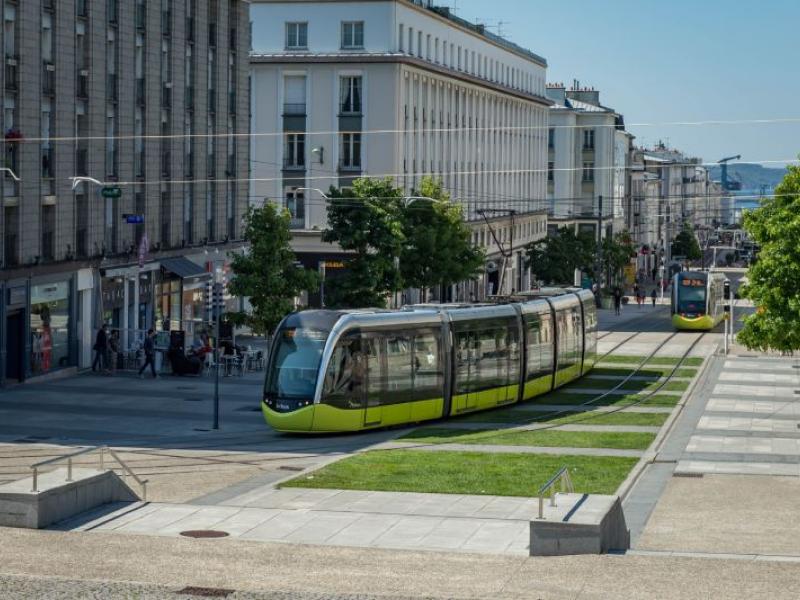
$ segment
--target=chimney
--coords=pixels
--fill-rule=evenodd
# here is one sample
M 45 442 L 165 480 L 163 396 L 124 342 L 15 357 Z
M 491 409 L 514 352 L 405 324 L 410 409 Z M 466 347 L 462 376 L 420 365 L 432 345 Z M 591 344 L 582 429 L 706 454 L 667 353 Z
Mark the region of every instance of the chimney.
M 572 89 L 567 91 L 566 96 L 570 99 L 579 101 L 596 106 L 600 106 L 599 91 L 589 87 L 580 87 L 579 83 L 576 79 L 576 84 Z
M 566 96 L 566 89 L 563 83 L 551 83 L 546 85 L 546 94 L 547 98 L 551 100 L 557 104 L 562 106 L 565 104 Z

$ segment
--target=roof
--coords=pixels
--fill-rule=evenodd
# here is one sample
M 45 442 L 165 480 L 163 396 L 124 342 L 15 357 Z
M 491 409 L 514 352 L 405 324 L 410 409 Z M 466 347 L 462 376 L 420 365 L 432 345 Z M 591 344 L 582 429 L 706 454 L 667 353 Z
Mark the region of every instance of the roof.
M 204 275 L 208 275 L 207 271 L 201 266 L 185 257 L 176 257 L 161 260 L 160 263 L 163 268 L 182 278 L 187 278 L 196 277 Z
M 551 110 L 571 110 L 579 112 L 592 113 L 616 114 L 616 110 L 600 105 L 596 105 L 573 99 L 565 98 L 563 103 L 557 103 L 551 106 Z

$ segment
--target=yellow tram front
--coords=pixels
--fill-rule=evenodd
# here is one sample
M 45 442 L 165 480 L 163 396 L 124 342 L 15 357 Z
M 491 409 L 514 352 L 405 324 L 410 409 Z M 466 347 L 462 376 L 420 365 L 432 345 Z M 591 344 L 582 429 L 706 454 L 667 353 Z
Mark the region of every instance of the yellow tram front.
M 725 277 L 722 273 L 686 271 L 675 274 L 673 281 L 671 299 L 672 323 L 675 328 L 681 330 L 692 330 L 707 331 L 712 329 L 723 320 L 724 312 L 723 298 Z

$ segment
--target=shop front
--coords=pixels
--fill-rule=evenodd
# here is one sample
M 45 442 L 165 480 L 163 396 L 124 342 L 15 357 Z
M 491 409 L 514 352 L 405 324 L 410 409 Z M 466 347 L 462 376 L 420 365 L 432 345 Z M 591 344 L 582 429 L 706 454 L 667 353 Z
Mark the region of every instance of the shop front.
M 156 331 L 183 331 L 185 342 L 190 345 L 195 338 L 208 331 L 206 308 L 206 292 L 207 284 L 212 275 L 202 266 L 184 257 L 161 260 L 161 270 L 155 273 L 156 277 L 154 284 Z

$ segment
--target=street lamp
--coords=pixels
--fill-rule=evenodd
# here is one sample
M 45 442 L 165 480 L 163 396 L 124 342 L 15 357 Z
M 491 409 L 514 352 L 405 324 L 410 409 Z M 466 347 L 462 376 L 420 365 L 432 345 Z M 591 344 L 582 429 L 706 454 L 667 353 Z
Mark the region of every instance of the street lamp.
M 94 178 L 86 176 L 74 176 L 69 178 L 72 182 L 72 190 L 75 190 L 78 184 L 83 182 L 90 183 L 94 184 L 98 186 L 104 186 L 104 183 Z
M 9 174 L 9 176 L 17 182 L 20 182 L 21 180 L 12 169 L 5 167 L 1 168 L 0 169 L 0 170 Z

